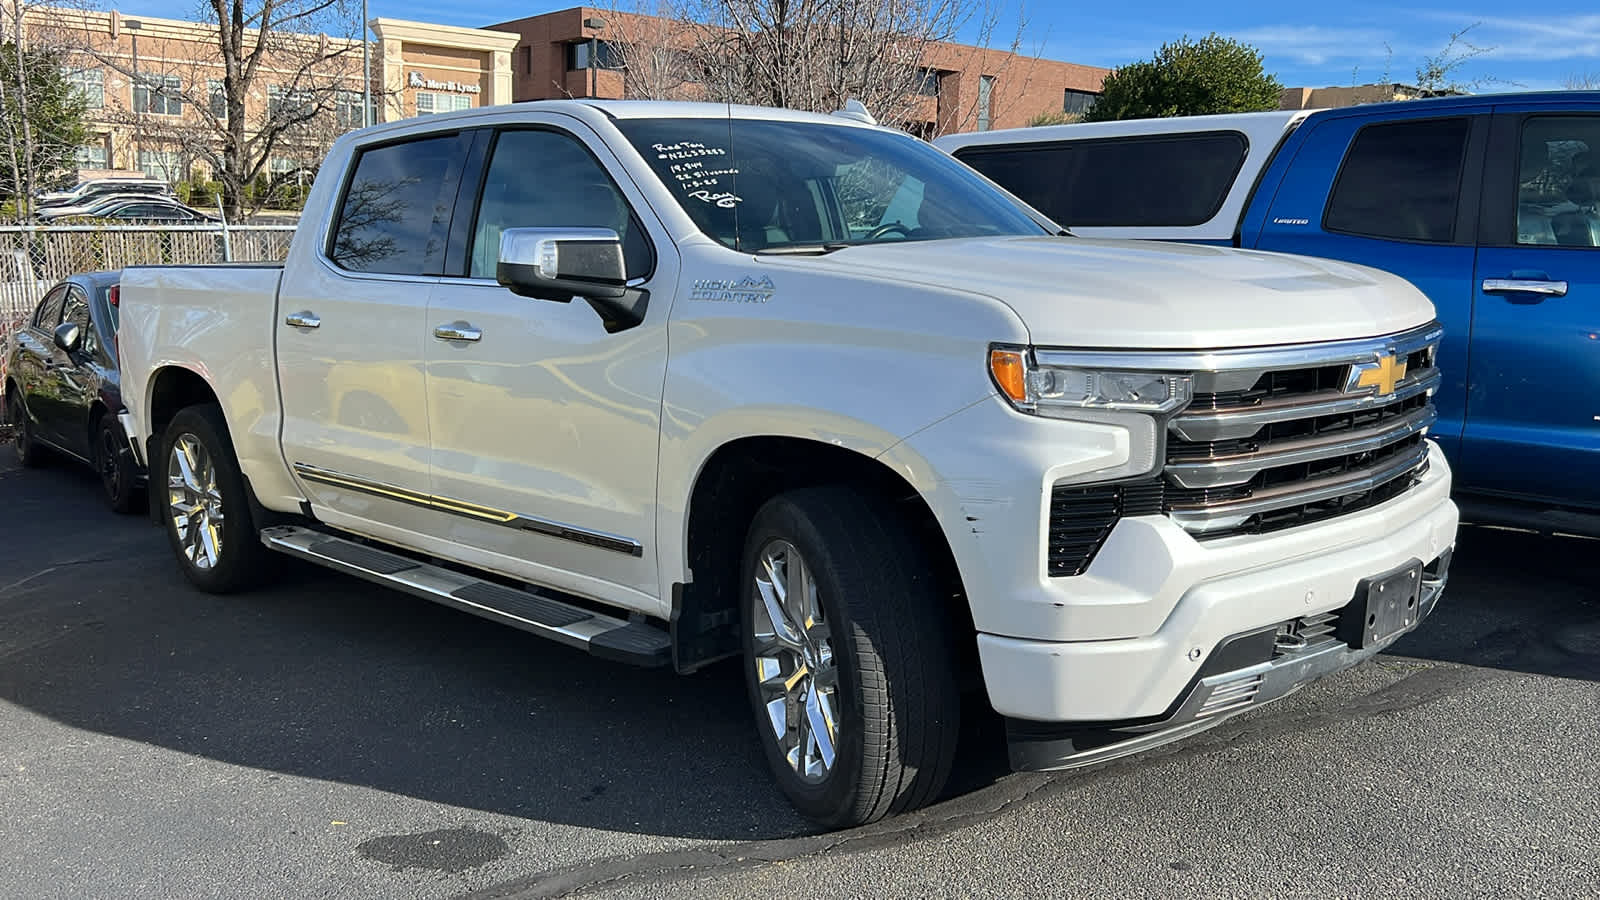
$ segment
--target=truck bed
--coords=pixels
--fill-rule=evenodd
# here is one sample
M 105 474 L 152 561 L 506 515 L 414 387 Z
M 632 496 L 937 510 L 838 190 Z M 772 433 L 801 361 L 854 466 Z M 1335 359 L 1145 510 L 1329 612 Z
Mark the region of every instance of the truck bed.
M 234 264 L 132 267 L 124 270 L 121 281 L 119 353 L 125 404 L 133 419 L 138 443 L 147 450 L 162 424 L 153 408 L 171 373 L 152 382 L 152 376 L 174 366 L 201 375 L 221 399 L 241 464 L 252 484 L 273 485 L 283 481 L 281 455 L 276 447 L 280 410 L 273 350 L 281 264 Z M 152 474 L 160 470 L 151 459 Z

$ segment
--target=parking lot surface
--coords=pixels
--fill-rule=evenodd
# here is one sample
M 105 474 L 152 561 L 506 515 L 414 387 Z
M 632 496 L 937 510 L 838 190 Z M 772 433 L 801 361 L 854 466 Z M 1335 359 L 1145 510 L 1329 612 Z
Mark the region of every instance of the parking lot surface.
M 738 668 L 728 664 L 689 678 L 622 667 L 450 610 L 289 561 L 273 589 L 232 598 L 201 595 L 180 578 L 159 529 L 140 517 L 116 517 L 98 505 L 94 476 L 63 465 L 25 473 L 0 449 L 0 744 L 0 897 L 772 897 L 1592 895 L 1600 875 L 1600 541 L 1464 527 L 1451 583 L 1439 611 L 1391 653 L 1174 747 L 1074 774 L 1008 774 L 989 721 L 973 721 L 951 798 L 923 812 L 853 831 L 819 835 L 793 813 L 771 785 L 751 729 Z

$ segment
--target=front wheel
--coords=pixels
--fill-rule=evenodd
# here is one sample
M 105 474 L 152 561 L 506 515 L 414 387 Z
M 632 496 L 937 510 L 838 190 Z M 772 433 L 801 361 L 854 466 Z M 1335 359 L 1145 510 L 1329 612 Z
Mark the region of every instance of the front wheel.
M 8 417 L 14 430 L 14 445 L 17 458 L 20 465 L 27 468 L 35 468 L 44 465 L 46 450 L 37 442 L 19 387 L 9 392 L 7 403 Z
M 776 497 L 760 508 L 749 530 L 744 553 L 743 640 L 748 689 L 765 753 L 780 788 L 804 815 L 830 828 L 857 826 L 934 802 L 948 778 L 958 741 L 960 706 L 948 616 L 925 552 L 906 533 L 905 525 L 847 488 L 825 487 L 796 490 Z
M 162 452 L 151 473 L 152 503 L 162 503 L 164 525 L 171 545 L 188 580 L 209 593 L 228 593 L 260 585 L 264 580 L 270 553 L 260 541 L 253 519 L 245 483 L 234 454 L 221 409 L 214 405 L 187 407 L 175 416 L 164 433 Z

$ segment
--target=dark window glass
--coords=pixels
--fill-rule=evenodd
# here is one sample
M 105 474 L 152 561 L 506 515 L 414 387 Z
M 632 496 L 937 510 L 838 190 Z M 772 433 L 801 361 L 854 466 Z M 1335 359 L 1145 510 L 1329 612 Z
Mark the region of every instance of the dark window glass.
M 48 294 L 41 302 L 35 313 L 34 322 L 35 327 L 51 332 L 59 323 L 61 319 L 63 300 L 67 289 L 63 286 L 56 289 Z
M 1100 140 L 977 148 L 956 152 L 961 159 L 1064 226 L 1191 226 L 1205 223 L 1219 211 L 1248 152 L 1246 139 L 1237 132 L 1188 134 L 1165 137 Z
M 608 41 L 598 39 L 595 43 L 594 60 L 594 67 L 601 69 L 625 69 L 625 55 L 620 48 Z M 590 42 L 585 41 L 568 44 L 568 70 L 586 70 L 590 68 Z
M 1070 115 L 1084 115 L 1091 110 L 1099 98 L 1100 94 L 1089 91 L 1074 90 L 1069 88 L 1064 90 L 1063 112 Z
M 444 135 L 362 151 L 343 199 L 330 257 L 335 264 L 353 271 L 407 275 L 436 273 L 442 252 L 444 228 L 448 223 L 455 179 L 445 177 L 457 167 L 460 142 L 456 135 Z
M 1528 119 L 1523 126 L 1520 155 L 1517 206 L 1518 244 L 1575 247 L 1600 247 L 1600 116 L 1541 116 Z
M 1046 233 L 1025 211 L 947 155 L 908 135 L 873 129 L 736 118 L 621 119 L 616 124 L 703 233 L 727 246 L 745 251 L 822 247 L 839 244 Z
M 1456 118 L 1365 126 L 1357 135 L 1345 159 L 1329 202 L 1324 225 L 1327 230 L 1381 238 L 1435 242 L 1452 242 L 1460 190 L 1461 172 L 1469 127 L 1467 118 Z
M 628 278 L 647 276 L 652 266 L 650 246 L 629 205 L 608 174 L 580 142 L 567 135 L 548 131 L 505 131 L 497 139 L 485 181 L 473 239 L 470 276 L 481 278 L 495 278 L 501 232 L 512 227 L 539 227 L 558 228 L 591 227 L 612 229 L 622 237 Z M 537 180 L 526 176 L 531 170 L 541 173 Z
M 90 323 L 90 312 L 88 299 L 82 291 L 74 287 L 69 290 L 64 301 L 62 323 L 72 322 L 79 327 L 83 352 L 89 352 L 95 348 Z

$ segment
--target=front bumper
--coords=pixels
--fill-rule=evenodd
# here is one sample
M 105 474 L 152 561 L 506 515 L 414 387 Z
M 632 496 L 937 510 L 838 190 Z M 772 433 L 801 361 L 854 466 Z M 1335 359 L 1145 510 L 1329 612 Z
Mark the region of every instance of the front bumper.
M 1079 768 L 1143 751 L 1201 732 L 1241 713 L 1286 696 L 1312 681 L 1359 664 L 1384 650 L 1420 625 L 1436 608 L 1447 582 L 1452 550 L 1423 565 L 1415 617 L 1409 617 L 1404 627 L 1379 641 L 1365 642 L 1360 637 L 1366 613 L 1365 597 L 1359 594 L 1340 610 L 1231 635 L 1211 650 L 1208 661 L 1164 714 L 1154 717 L 1113 722 L 1042 722 L 1008 718 L 1007 733 L 1012 767 L 1018 770 L 1053 770 Z M 1317 623 L 1319 633 L 1311 642 L 1295 637 L 1295 624 L 1308 621 Z

